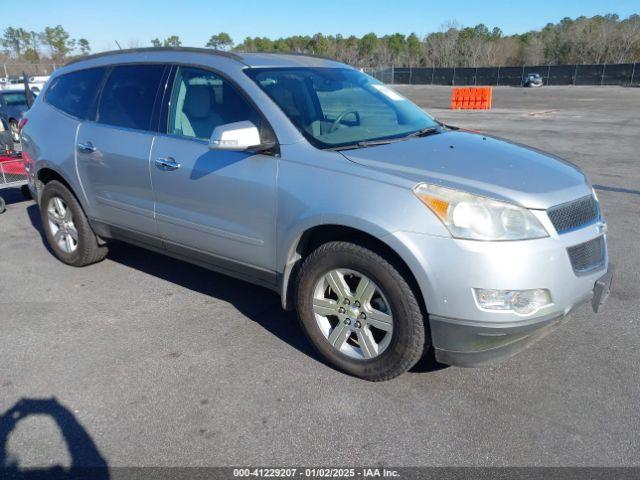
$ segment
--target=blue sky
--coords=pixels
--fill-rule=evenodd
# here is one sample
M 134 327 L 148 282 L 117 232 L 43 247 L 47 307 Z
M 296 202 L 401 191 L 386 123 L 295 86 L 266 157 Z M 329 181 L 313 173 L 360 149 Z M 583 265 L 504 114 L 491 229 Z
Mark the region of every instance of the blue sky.
M 180 36 L 184 46 L 203 46 L 212 34 L 226 30 L 238 44 L 245 36 L 265 36 L 274 38 L 296 34 L 313 34 L 319 32 L 327 34 L 360 35 L 372 31 L 380 35 L 397 32 L 425 34 L 438 30 L 448 20 L 457 20 L 463 27 L 483 23 L 490 27 L 499 26 L 507 35 L 541 28 L 549 22 L 556 22 L 564 17 L 589 16 L 608 13 L 616 13 L 623 17 L 640 12 L 640 0 L 603 1 L 599 0 L 537 0 L 533 1 L 511 0 L 476 1 L 454 0 L 424 1 L 414 0 L 397 1 L 389 0 L 242 0 L 226 1 L 168 0 L 103 0 L 94 2 L 71 0 L 25 0 L 25 8 L 20 7 L 20 1 L 3 13 L 0 29 L 12 26 L 41 31 L 45 26 L 62 24 L 74 38 L 86 37 L 95 51 L 117 48 L 113 40 L 118 40 L 122 46 L 147 46 L 152 38 L 175 34 Z

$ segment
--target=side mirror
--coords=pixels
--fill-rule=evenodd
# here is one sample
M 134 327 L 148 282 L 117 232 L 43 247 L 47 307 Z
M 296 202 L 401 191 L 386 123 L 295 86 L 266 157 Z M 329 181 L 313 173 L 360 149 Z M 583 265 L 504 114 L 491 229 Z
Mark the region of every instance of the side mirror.
M 273 144 L 266 145 L 261 142 L 260 134 L 258 128 L 250 121 L 242 121 L 221 125 L 215 128 L 209 142 L 209 148 L 215 150 L 240 151 L 262 151 L 273 147 Z

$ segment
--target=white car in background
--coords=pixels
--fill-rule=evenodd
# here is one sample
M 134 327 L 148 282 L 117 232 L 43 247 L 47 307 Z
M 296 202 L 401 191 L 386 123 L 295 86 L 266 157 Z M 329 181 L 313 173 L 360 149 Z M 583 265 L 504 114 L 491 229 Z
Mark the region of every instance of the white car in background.
M 0 90 L 15 89 L 22 88 L 24 84 L 23 77 L 0 77 Z M 30 76 L 29 79 L 29 86 L 30 90 L 35 94 L 33 95 L 38 95 L 43 88 L 50 76 Z
M 29 86 L 32 92 L 36 95 L 38 95 L 48 80 L 50 76 L 30 76 L 29 79 Z

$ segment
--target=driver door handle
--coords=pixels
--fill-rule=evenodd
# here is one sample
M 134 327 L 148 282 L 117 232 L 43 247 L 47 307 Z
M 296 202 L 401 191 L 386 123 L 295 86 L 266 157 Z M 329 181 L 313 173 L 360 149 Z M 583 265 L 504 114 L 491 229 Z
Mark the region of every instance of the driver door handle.
M 81 142 L 77 144 L 77 146 L 78 150 L 84 153 L 92 153 L 96 151 L 97 150 L 95 146 L 89 141 L 85 142 Z
M 163 158 L 159 158 L 155 160 L 155 164 L 158 169 L 165 171 L 173 171 L 178 169 L 181 165 L 175 161 L 172 157 L 165 157 Z

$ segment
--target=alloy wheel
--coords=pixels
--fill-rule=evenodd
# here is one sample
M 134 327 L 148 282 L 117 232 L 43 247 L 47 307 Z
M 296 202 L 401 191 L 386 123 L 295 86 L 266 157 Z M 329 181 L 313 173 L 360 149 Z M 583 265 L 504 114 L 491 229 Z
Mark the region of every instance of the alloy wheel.
M 50 230 L 54 241 L 58 248 L 68 254 L 74 252 L 78 246 L 78 232 L 75 226 L 72 213 L 65 201 L 60 197 L 54 196 L 48 201 L 47 212 L 47 216 Z
M 373 359 L 383 353 L 390 344 L 393 330 L 393 317 L 390 306 L 382 290 L 372 279 L 357 271 L 346 269 L 334 269 L 322 276 L 314 288 L 313 303 L 313 311 L 316 322 L 327 341 L 340 352 L 354 359 L 365 360 Z

